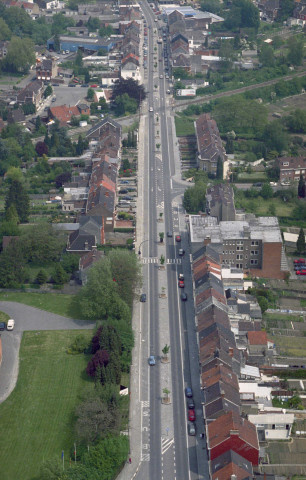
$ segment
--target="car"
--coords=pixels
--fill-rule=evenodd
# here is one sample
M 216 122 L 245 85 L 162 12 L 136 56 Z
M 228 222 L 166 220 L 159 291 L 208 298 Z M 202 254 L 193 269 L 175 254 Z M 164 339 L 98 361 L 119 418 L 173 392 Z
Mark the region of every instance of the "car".
M 168 94 L 170 94 L 171 93 L 169 88 L 166 92 Z
M 52 99 L 52 103 L 54 103 L 56 101 L 56 97 L 53 97 Z
M 152 105 L 149 109 L 149 112 L 153 112 L 153 108 Z
M 182 292 L 181 295 L 181 300 L 183 301 L 187 301 L 188 297 L 186 293 L 184 292 Z
M 194 423 L 188 423 L 188 434 L 191 436 L 195 436 L 196 434 L 196 427 Z
M 172 238 L 173 237 L 173 233 L 170 231 L 167 232 L 167 237 Z
M 189 399 L 191 400 L 188 400 L 187 405 L 188 409 L 195 409 L 195 405 L 193 399 Z
M 6 326 L 7 325 L 3 322 L 0 322 L 0 331 L 4 331 Z
M 128 184 L 131 183 L 127 180 L 121 180 L 121 184 Z
M 177 243 L 178 242 L 181 242 L 181 236 L 180 235 L 176 235 L 175 239 Z
M 154 366 L 156 363 L 155 356 L 151 355 L 148 360 L 148 362 L 150 366 Z
M 276 182 L 270 182 L 270 186 L 276 186 L 279 184 Z
M 306 263 L 305 259 L 301 258 L 300 259 L 296 259 L 294 260 L 294 264 L 304 264 Z
M 253 185 L 253 187 L 262 187 L 262 183 L 260 182 L 255 182 Z
M 195 422 L 196 418 L 195 414 L 195 410 L 193 409 L 189 409 L 188 412 L 188 420 L 192 422 Z
M 294 269 L 295 271 L 299 270 L 303 270 L 306 269 L 306 265 L 304 264 L 296 264 L 294 265 Z
M 166 75 L 166 79 L 169 79 L 169 75 L 167 73 Z
M 140 298 L 140 302 L 146 302 L 146 294 L 144 293 L 142 294 L 141 294 Z
M 7 323 L 7 330 L 13 330 L 14 328 L 15 323 L 14 319 L 9 319 Z
M 59 87 L 60 85 L 61 84 L 55 83 L 51 85 L 54 87 Z
M 184 281 L 183 280 L 179 280 L 178 283 L 179 288 L 184 288 L 185 284 L 184 286 Z
M 90 88 L 96 88 L 99 86 L 97 84 L 94 84 L 90 85 Z
M 133 200 L 134 198 L 134 197 L 127 195 L 123 197 L 123 200 Z
M 76 85 L 74 84 L 69 84 L 68 87 L 76 87 Z
M 185 252 L 185 250 L 183 249 L 179 249 L 179 253 L 178 251 L 179 255 L 180 256 L 184 256 Z
M 161 73 L 159 77 L 161 79 L 163 79 L 163 75 Z
M 302 276 L 306 275 L 306 268 L 305 270 L 297 271 L 296 270 L 296 275 L 302 275 Z
M 178 278 L 178 280 L 184 280 L 184 274 L 183 273 L 179 273 Z
M 120 189 L 119 192 L 119 194 L 127 194 L 128 193 L 128 189 Z
M 155 18 L 154 21 L 157 22 L 158 20 L 159 19 Z
M 87 84 L 82 84 L 81 87 L 83 88 L 87 88 L 90 86 Z
M 186 387 L 185 390 L 185 394 L 187 398 L 191 398 L 193 397 L 193 393 L 191 387 Z

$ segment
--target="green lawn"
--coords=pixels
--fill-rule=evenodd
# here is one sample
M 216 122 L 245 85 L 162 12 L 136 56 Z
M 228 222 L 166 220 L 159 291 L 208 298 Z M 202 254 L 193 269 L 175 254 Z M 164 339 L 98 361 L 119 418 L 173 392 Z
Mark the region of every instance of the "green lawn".
M 37 293 L 15 292 L 0 292 L 0 301 L 13 301 L 21 303 L 67 317 L 80 319 L 80 312 L 74 295 L 61 294 L 55 293 Z
M 288 356 L 304 357 L 306 349 L 306 337 L 290 337 L 275 335 L 272 339 L 279 351 L 280 351 L 281 355 Z
M 179 138 L 181 136 L 194 135 L 195 133 L 194 124 L 193 120 L 185 116 L 181 117 L 179 116 L 175 116 L 175 120 L 176 134 Z
M 246 182 L 253 182 L 254 180 L 261 181 L 267 181 L 267 176 L 265 172 L 254 172 L 250 173 L 244 172 L 238 175 L 239 180 L 242 180 Z
M 239 197 L 239 208 L 245 208 L 247 212 L 254 213 L 258 216 L 259 215 L 269 215 L 271 214 L 269 210 L 271 205 L 274 205 L 276 216 L 283 217 L 292 217 L 292 212 L 295 206 L 292 202 L 283 202 L 283 200 L 279 198 L 275 198 L 264 200 L 260 197 L 254 199 L 250 198 L 246 198 L 240 199 Z
M 11 480 L 15 479 L 32 480 L 36 478 L 42 462 L 57 455 L 59 459 L 63 449 L 65 453 L 65 461 L 69 462 L 72 447 L 75 440 L 73 432 L 73 413 L 83 394 L 93 387 L 93 382 L 83 373 L 89 358 L 84 355 L 69 355 L 65 352 L 74 338 L 81 333 L 91 338 L 91 330 L 74 331 L 36 332 L 24 332 L 20 352 L 20 367 L 18 380 L 16 388 L 5 402 L 0 405 L 0 450 L 1 480 Z

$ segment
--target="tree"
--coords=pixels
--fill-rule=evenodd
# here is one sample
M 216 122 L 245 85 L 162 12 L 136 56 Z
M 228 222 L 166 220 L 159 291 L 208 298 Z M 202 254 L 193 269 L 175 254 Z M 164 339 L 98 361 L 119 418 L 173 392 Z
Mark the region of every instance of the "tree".
M 43 155 L 47 155 L 49 151 L 49 149 L 45 142 L 44 141 L 40 141 L 36 143 L 35 150 L 39 157 L 42 157 Z
M 48 276 L 45 270 L 41 269 L 37 274 L 36 279 L 36 283 L 39 285 L 43 285 L 47 280 Z
M 291 64 L 297 66 L 301 65 L 304 55 L 304 44 L 305 42 L 303 37 L 291 36 L 289 38 L 287 43 L 288 47 L 287 61 Z
M 285 120 L 287 126 L 290 131 L 296 133 L 306 133 L 306 114 L 305 110 L 297 109 L 289 115 Z
M 64 172 L 56 176 L 55 181 L 56 188 L 61 188 L 65 182 L 66 183 L 69 182 L 71 179 L 71 172 L 67 171 L 68 172 Z
M 56 33 L 54 36 L 54 50 L 55 52 L 59 52 L 60 50 L 60 38 L 58 34 Z
M 52 96 L 53 90 L 51 85 L 48 85 L 45 90 L 44 93 L 44 98 L 46 98 L 50 96 L 51 94 Z
M 50 264 L 54 262 L 58 262 L 65 243 L 65 236 L 57 231 L 49 224 L 40 224 L 27 227 L 22 237 L 21 241 L 25 258 L 27 262 L 35 265 Z
M 34 45 L 31 39 L 27 38 L 12 37 L 8 48 L 8 52 L 4 60 L 3 65 L 5 70 L 13 72 L 27 72 L 30 66 L 35 63 Z
M 269 150 L 275 150 L 280 153 L 287 148 L 288 144 L 288 137 L 281 123 L 277 121 L 270 122 L 265 128 L 263 135 L 263 140 L 265 141 L 266 145 Z
M 299 254 L 303 254 L 305 251 L 305 236 L 303 228 L 300 228 L 300 230 L 296 245 L 297 251 Z
M 96 377 L 96 375 L 98 367 L 102 367 L 103 366 L 104 368 L 108 365 L 109 361 L 109 354 L 106 350 L 98 349 L 94 355 L 88 363 L 86 370 L 87 374 L 92 377 Z M 99 381 L 101 381 L 101 378 L 99 378 Z
M 75 61 L 75 65 L 78 67 L 82 67 L 83 65 L 83 57 L 81 49 L 78 49 L 77 55 Z
M 16 225 L 19 223 L 19 219 L 15 204 L 11 204 L 5 213 L 5 221 Z
M 137 103 L 136 111 L 139 105 L 146 97 L 145 89 L 143 85 L 139 85 L 138 81 L 134 80 L 133 78 L 129 78 L 125 79 L 121 78 L 114 83 L 112 95 L 112 100 L 113 102 L 119 97 L 126 95 L 131 99 L 135 100 Z M 127 98 L 126 96 L 123 98 Z
M 219 155 L 217 162 L 216 178 L 222 180 L 223 178 L 223 163 L 221 158 Z
M 24 223 L 28 221 L 29 211 L 30 213 L 30 208 L 29 197 L 22 183 L 17 180 L 13 180 L 9 187 L 6 197 L 5 202 L 5 213 L 11 205 L 14 204 L 19 218 L 21 223 Z
M 219 0 L 202 0 L 200 6 L 201 4 L 201 10 L 205 12 L 210 12 L 215 14 L 219 14 L 222 8 L 222 6 Z
M 134 297 L 135 298 L 139 288 L 141 287 L 142 280 L 141 266 L 138 257 L 134 254 L 136 253 L 118 249 L 117 250 L 113 250 L 109 253 L 108 257 L 110 261 L 111 272 L 116 281 L 118 293 L 131 309 Z
M 69 276 L 65 271 L 60 263 L 57 263 L 54 268 L 54 273 L 53 271 L 52 278 L 53 280 L 56 285 L 63 285 L 68 281 L 69 277 Z
M 26 264 L 20 243 L 15 239 L 0 253 L 0 287 L 5 288 L 17 288 L 26 281 L 28 277 L 28 273 L 26 268 Z
M 233 138 L 229 137 L 227 137 L 226 146 L 225 144 L 225 149 L 227 154 L 233 154 L 234 152 L 234 145 Z
M 305 198 L 305 180 L 303 174 L 300 174 L 300 177 L 298 185 L 298 197 L 301 198 Z
M 259 55 L 259 60 L 265 68 L 266 67 L 273 67 L 275 64 L 275 60 L 273 48 L 269 45 L 265 43 L 264 43 L 261 48 Z
M 264 296 L 259 296 L 257 299 L 257 300 L 263 314 L 269 307 L 269 303 L 267 299 L 268 298 L 262 297 Z
M 6 175 L 6 179 L 5 177 L 6 182 L 10 183 L 15 180 L 21 182 L 23 177 L 22 171 L 18 168 L 14 167 L 11 167 L 7 170 Z
M 138 105 L 137 101 L 133 98 L 129 97 L 130 96 L 126 93 L 122 94 L 124 95 L 118 96 L 116 97 L 114 101 L 115 112 L 119 117 L 119 115 L 134 114 L 137 112 Z
M 273 190 L 270 184 L 266 182 L 267 183 L 264 183 L 261 189 L 260 194 L 261 195 L 264 200 L 265 198 L 265 200 L 273 197 Z
M 88 88 L 87 93 L 87 99 L 89 100 L 93 100 L 94 96 L 94 92 L 95 93 L 93 89 L 92 88 Z
M 76 427 L 76 432 L 79 440 L 85 444 L 92 443 L 99 438 L 107 435 L 113 428 L 113 416 L 106 403 L 102 402 L 99 397 L 95 395 L 92 395 L 76 408 L 76 414 L 77 418 Z
M 4 20 L 4 19 L 0 17 L 0 41 L 5 41 L 10 39 L 12 33 L 8 26 Z
M 90 17 L 87 23 L 88 30 L 91 32 L 94 32 L 99 29 L 100 25 L 100 21 L 98 17 Z
M 168 359 L 168 355 L 170 350 L 170 346 L 166 344 L 162 350 L 163 356 L 164 354 L 164 359 L 166 360 Z

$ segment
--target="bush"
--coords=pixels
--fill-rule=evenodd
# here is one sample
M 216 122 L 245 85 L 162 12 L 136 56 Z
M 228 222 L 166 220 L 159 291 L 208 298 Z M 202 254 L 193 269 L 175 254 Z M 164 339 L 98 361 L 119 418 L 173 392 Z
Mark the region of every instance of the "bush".
M 84 335 L 80 334 L 75 338 L 73 343 L 72 343 L 67 351 L 67 353 L 72 354 L 77 354 L 84 353 L 88 348 L 89 344 Z

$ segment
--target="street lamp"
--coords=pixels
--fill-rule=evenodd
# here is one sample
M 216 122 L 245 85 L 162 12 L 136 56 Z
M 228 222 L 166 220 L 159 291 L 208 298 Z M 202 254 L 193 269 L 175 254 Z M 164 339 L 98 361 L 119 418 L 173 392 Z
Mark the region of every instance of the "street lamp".
M 138 255 L 141 255 L 141 251 L 140 248 L 143 243 L 144 245 L 144 243 L 149 241 L 150 240 L 145 240 L 141 242 L 139 246 Z

